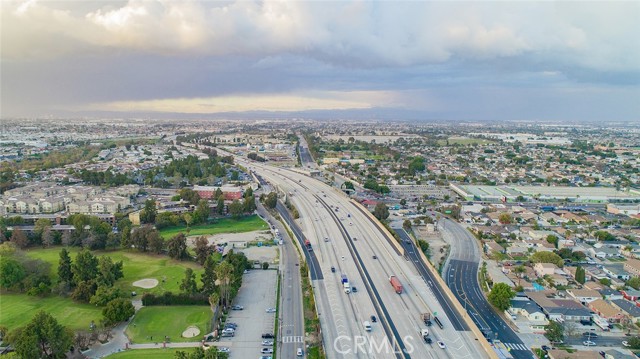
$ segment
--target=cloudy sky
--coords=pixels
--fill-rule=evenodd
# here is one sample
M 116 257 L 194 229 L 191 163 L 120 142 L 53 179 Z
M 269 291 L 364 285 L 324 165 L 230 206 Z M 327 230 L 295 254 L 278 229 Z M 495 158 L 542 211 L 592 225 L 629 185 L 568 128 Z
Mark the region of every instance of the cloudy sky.
M 1 36 L 1 113 L 2 117 L 110 113 L 166 113 L 205 116 L 269 111 L 279 113 L 328 113 L 420 119 L 473 120 L 607 120 L 640 121 L 640 2 L 527 2 L 289 1 L 137 1 L 21 1 L 1 0 L 0 4 Z

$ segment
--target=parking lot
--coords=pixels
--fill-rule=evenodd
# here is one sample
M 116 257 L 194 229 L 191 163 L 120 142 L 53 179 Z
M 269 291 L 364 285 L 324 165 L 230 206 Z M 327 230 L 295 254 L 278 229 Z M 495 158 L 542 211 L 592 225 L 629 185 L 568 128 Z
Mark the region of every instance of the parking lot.
M 257 358 L 261 356 L 262 333 L 274 333 L 275 313 L 266 313 L 267 308 L 276 308 L 276 300 L 277 270 L 251 270 L 243 277 L 243 284 L 233 304 L 243 306 L 244 310 L 230 310 L 227 322 L 235 322 L 238 326 L 234 337 L 222 339 L 225 341 L 230 340 L 231 358 Z

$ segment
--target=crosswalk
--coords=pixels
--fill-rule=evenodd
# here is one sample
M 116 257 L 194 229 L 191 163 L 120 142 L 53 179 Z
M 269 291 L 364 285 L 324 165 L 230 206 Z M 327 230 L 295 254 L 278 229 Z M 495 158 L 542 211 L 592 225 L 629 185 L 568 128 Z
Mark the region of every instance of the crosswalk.
M 304 342 L 304 338 L 301 336 L 283 336 L 282 339 L 282 343 L 302 343 Z
M 521 350 L 528 351 L 529 349 L 526 345 L 518 343 L 503 343 L 508 349 L 513 350 Z

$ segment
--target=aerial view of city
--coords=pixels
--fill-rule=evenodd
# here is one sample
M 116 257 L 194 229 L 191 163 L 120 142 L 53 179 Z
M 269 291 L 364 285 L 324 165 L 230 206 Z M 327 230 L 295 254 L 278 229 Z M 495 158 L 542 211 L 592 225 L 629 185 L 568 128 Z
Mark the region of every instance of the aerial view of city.
M 138 0 L 68 1 L 7 0 L 0 3 L 0 358 L 219 359 L 329 358 L 464 359 L 623 359 L 640 357 L 640 23 L 640 2 L 286 1 L 263 0 L 189 1 Z

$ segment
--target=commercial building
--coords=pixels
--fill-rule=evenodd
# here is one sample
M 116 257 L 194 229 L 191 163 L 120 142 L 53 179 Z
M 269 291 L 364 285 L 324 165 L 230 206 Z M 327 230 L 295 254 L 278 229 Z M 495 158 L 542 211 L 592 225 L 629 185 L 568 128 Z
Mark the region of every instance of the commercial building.
M 493 202 L 505 201 L 508 202 L 518 202 L 523 199 L 526 201 L 530 200 L 549 201 L 569 201 L 579 203 L 605 203 L 640 202 L 640 190 L 630 189 L 626 191 L 622 191 L 609 187 L 580 187 L 558 186 L 510 186 L 506 185 L 500 186 L 472 185 L 450 184 L 450 188 L 465 200 L 471 201 L 473 200 Z

